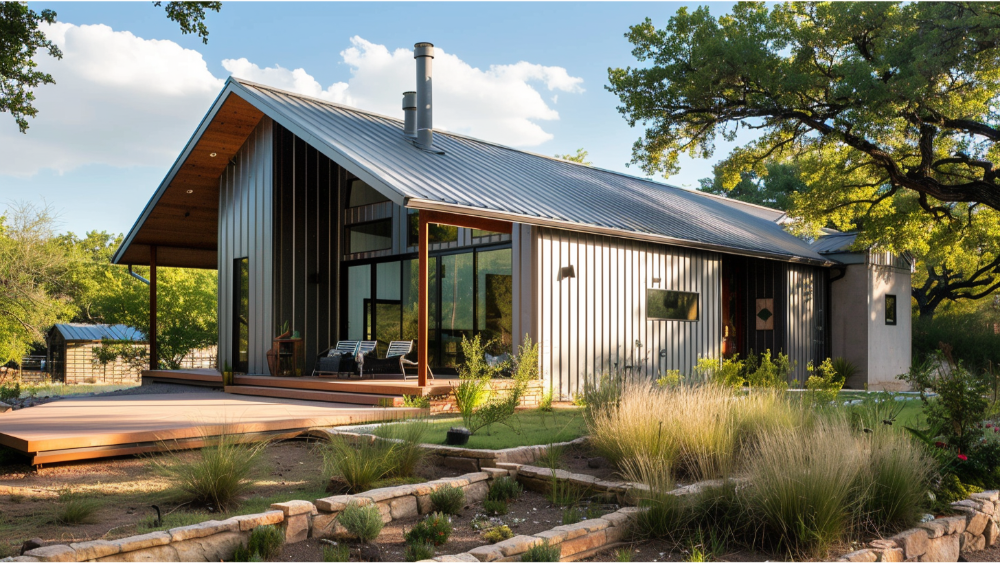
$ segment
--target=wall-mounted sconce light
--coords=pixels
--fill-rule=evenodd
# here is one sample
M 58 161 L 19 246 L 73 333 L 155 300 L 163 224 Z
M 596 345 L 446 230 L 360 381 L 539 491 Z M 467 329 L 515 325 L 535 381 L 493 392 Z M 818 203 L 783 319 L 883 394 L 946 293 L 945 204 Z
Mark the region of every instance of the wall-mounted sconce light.
M 568 266 L 560 267 L 559 279 L 560 281 L 564 279 L 571 278 L 575 278 L 575 267 L 572 265 Z
M 652 283 L 654 284 L 658 284 L 661 282 L 661 278 L 659 277 L 653 277 L 652 279 Z

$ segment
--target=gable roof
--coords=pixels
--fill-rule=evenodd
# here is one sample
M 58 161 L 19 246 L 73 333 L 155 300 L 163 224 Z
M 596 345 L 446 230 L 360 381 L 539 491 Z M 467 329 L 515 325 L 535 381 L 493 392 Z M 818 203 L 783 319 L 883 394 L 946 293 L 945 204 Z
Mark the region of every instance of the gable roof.
M 66 341 L 100 341 L 104 339 L 122 341 L 145 342 L 145 335 L 139 330 L 129 326 L 121 324 L 112 325 L 100 324 L 68 323 L 54 325 L 51 330 L 59 333 Z
M 851 248 L 857 237 L 857 232 L 832 232 L 820 237 L 812 243 L 811 247 L 817 252 L 821 254 L 829 254 L 850 253 L 855 252 Z
M 824 265 L 832 264 L 805 242 L 785 232 L 763 209 L 714 197 L 641 178 L 514 149 L 446 131 L 435 131 L 434 144 L 443 154 L 419 150 L 403 133 L 401 120 L 238 79 L 230 78 L 199 131 L 211 127 L 210 117 L 231 97 L 237 96 L 397 203 L 413 209 L 430 209 L 709 250 Z M 112 260 L 118 263 L 137 263 L 122 259 L 155 206 L 156 194 Z M 173 182 L 169 173 L 157 195 Z M 197 132 L 185 152 L 200 138 Z M 180 158 L 172 171 L 184 167 Z

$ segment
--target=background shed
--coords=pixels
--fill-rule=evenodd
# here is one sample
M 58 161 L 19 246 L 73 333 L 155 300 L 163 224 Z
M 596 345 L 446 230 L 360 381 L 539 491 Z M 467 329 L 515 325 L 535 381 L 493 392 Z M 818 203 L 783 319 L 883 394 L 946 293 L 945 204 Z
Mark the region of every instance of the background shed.
M 94 361 L 94 349 L 101 346 L 102 339 L 133 342 L 148 348 L 145 335 L 137 329 L 122 324 L 114 325 L 69 323 L 54 325 L 48 334 L 48 358 L 49 372 L 54 381 L 61 381 L 67 384 L 86 383 L 121 383 L 137 381 L 141 378 L 140 368 L 129 366 L 120 359 L 103 366 Z

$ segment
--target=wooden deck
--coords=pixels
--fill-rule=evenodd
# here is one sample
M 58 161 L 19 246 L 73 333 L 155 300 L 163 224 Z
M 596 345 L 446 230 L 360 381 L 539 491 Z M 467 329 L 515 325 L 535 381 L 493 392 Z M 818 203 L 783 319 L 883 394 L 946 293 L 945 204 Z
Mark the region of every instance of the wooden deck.
M 213 369 L 184 369 L 180 370 L 143 370 L 141 373 L 143 383 L 171 383 L 212 387 L 221 389 L 223 385 L 221 373 Z
M 427 412 L 420 409 L 395 408 L 390 409 L 339 403 L 323 403 L 276 398 L 242 396 L 208 391 L 195 393 L 94 397 L 66 399 L 0 415 L 0 443 L 28 455 L 34 465 L 49 463 L 160 451 L 166 448 L 197 448 L 224 432 L 241 434 L 261 439 L 296 435 L 309 428 L 350 424 L 407 417 Z

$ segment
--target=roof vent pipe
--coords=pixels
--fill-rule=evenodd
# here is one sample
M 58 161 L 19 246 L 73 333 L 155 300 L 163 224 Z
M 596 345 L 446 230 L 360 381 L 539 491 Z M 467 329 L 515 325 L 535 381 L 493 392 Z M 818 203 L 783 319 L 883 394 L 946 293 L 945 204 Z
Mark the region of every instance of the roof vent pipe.
M 417 108 L 416 112 L 417 146 L 425 150 L 433 150 L 432 89 L 432 63 L 434 56 L 433 44 L 425 42 L 415 43 L 414 54 L 416 61 L 416 76 L 417 80 L 416 95 L 416 102 Z
M 404 112 L 404 134 L 409 137 L 416 138 L 416 112 L 417 108 L 416 97 L 416 92 L 411 91 L 403 92 L 402 108 Z

